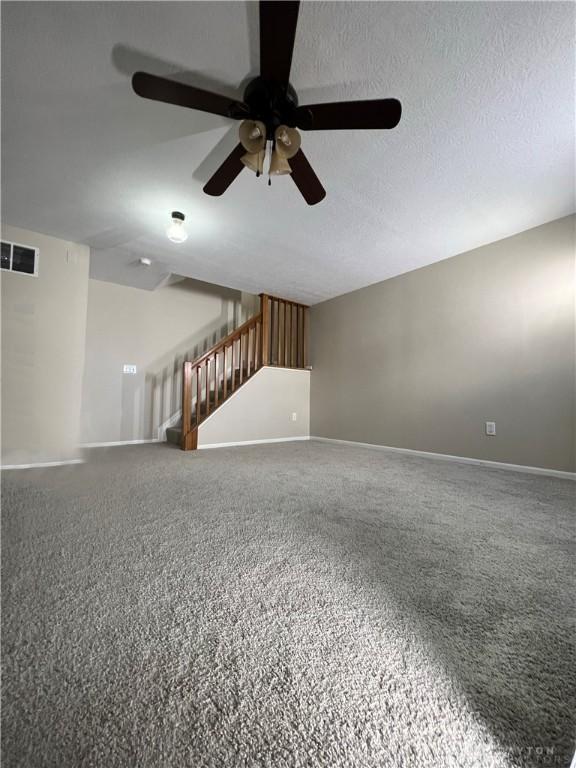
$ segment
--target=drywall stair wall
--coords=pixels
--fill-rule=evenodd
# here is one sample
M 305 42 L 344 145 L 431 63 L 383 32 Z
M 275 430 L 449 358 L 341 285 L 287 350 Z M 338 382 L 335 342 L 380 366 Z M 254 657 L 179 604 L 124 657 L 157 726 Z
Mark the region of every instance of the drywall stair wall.
M 233 395 L 201 424 L 198 431 L 198 449 L 233 444 L 278 440 L 307 439 L 310 434 L 310 370 L 276 367 L 263 367 Z M 296 420 L 291 419 L 296 413 Z

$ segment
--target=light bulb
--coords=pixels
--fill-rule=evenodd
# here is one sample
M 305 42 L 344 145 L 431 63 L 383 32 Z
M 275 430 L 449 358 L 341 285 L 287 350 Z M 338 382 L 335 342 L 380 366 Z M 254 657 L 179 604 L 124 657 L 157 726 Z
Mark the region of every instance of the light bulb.
M 167 236 L 172 242 L 179 243 L 186 241 L 188 234 L 184 226 L 185 215 L 175 210 L 172 214 L 172 222 L 166 231 Z
M 283 128 L 279 133 L 277 137 L 277 140 L 283 143 L 285 146 L 290 147 L 292 143 L 287 131 Z

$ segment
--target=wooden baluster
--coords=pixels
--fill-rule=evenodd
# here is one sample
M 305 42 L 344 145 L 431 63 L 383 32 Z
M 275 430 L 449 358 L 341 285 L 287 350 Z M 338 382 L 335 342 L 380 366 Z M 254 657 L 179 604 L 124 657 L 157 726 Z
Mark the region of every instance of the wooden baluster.
M 294 304 L 290 304 L 290 324 L 288 330 L 288 368 L 294 368 Z
M 304 362 L 304 358 L 305 342 L 304 338 L 305 322 L 305 314 L 306 310 L 303 305 L 301 308 L 301 333 L 300 356 L 300 367 L 303 368 L 305 367 Z
M 257 360 L 256 356 L 257 338 L 258 334 L 257 333 L 257 323 L 252 328 L 252 374 L 256 373 Z
M 278 365 L 283 365 L 285 350 L 285 318 L 286 320 L 285 306 L 285 302 L 279 302 L 278 307 L 278 315 L 279 313 L 278 322 L 278 359 L 277 361 Z
M 277 325 L 277 352 L 276 363 L 278 366 L 282 366 L 282 357 L 281 342 L 283 334 L 283 326 L 281 326 L 281 312 L 282 302 L 279 300 L 277 303 L 277 318 L 278 316 Z
M 247 360 L 246 367 L 247 372 L 246 377 L 247 379 L 250 378 L 251 372 L 252 354 L 251 333 L 251 329 L 252 328 L 248 327 L 246 335 L 246 356 Z
M 308 338 L 309 332 L 308 328 L 309 318 L 309 308 L 305 307 L 303 311 L 304 315 L 303 328 L 303 367 L 305 368 L 309 366 L 308 357 Z
M 298 307 L 299 306 L 295 305 L 292 310 L 292 325 L 291 330 L 292 334 L 291 357 L 291 367 L 296 367 L 297 355 L 297 345 L 298 341 L 297 332 L 297 323 Z
M 283 351 L 284 324 L 283 309 L 283 303 L 281 300 L 277 300 L 277 315 L 276 338 L 276 365 L 280 366 L 282 365 Z
M 261 313 L 262 317 L 261 330 L 261 361 L 263 366 L 268 365 L 269 361 L 270 327 L 269 302 L 268 296 L 262 293 L 261 298 Z
M 299 323 L 298 326 L 298 367 L 301 368 L 303 367 L 302 361 L 303 351 L 303 307 L 299 305 L 298 316 Z
M 270 304 L 269 311 L 269 365 L 274 365 L 273 352 L 273 338 L 274 306 L 273 299 L 270 299 L 269 304 Z
M 231 379 L 231 391 L 234 392 L 236 387 L 236 378 L 235 374 L 236 360 L 237 355 L 236 354 L 236 349 L 235 340 L 232 340 L 231 347 L 232 353 L 231 358 L 232 356 Z
M 243 337 L 244 336 L 240 335 L 239 340 L 239 383 L 242 384 L 243 380 L 243 367 L 244 363 L 243 350 Z
M 247 380 L 250 376 L 251 352 L 250 339 L 250 328 L 246 328 L 245 341 L 246 365 L 246 378 Z
M 240 340 L 238 337 L 235 342 L 236 350 L 236 364 L 238 375 L 238 387 L 241 381 L 240 376 L 241 357 Z
M 285 306 L 286 319 L 285 324 L 285 351 L 283 363 L 284 367 L 290 367 L 290 355 L 291 333 L 292 309 L 292 303 L 286 303 Z
M 246 331 L 246 379 L 250 378 L 251 349 L 250 342 L 250 328 L 248 327 Z
M 228 346 L 224 345 L 223 352 L 223 401 L 227 400 L 227 358 L 226 351 Z
M 205 362 L 205 414 L 207 418 L 210 412 L 210 362 L 208 357 Z
M 196 405 L 196 426 L 198 426 L 201 420 L 201 378 L 202 376 L 201 371 L 201 367 L 197 365 L 196 370 L 196 396 L 197 400 Z
M 269 364 L 274 366 L 274 303 L 273 299 L 270 299 L 270 341 Z
M 274 298 L 272 301 L 272 326 L 271 331 L 272 337 L 272 341 L 270 353 L 271 360 L 270 361 L 272 365 L 278 365 L 278 303 Z
M 291 313 L 291 306 L 290 302 L 286 302 L 285 307 L 285 312 L 284 343 L 284 355 L 282 364 L 286 367 L 290 367 L 290 335 Z
M 300 307 L 297 303 L 293 308 L 293 313 L 295 317 L 294 330 L 295 339 L 294 342 L 294 367 L 298 367 L 299 345 L 299 315 Z
M 217 408 L 219 403 L 218 398 L 219 383 L 218 360 L 218 350 L 214 354 L 214 367 L 215 389 L 215 398 L 214 407 Z

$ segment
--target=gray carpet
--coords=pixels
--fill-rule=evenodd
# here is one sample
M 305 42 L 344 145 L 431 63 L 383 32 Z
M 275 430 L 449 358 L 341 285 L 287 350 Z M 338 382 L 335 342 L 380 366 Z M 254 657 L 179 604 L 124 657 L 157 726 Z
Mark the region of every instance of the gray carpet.
M 370 450 L 310 442 L 184 453 L 165 444 L 94 451 L 90 463 L 81 467 L 11 472 L 3 474 L 3 766 L 117 767 L 192 766 L 347 767 L 564 766 L 570 763 L 576 719 L 574 649 L 574 482 Z

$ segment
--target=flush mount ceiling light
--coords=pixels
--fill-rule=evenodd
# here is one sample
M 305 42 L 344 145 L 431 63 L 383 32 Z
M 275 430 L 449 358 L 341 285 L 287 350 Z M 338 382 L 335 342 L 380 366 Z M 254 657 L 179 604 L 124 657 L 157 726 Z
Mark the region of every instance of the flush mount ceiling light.
M 170 240 L 175 243 L 181 243 L 187 240 L 188 234 L 184 226 L 184 222 L 185 218 L 184 214 L 178 211 L 173 211 L 171 215 L 172 221 L 166 232 L 167 235 Z

